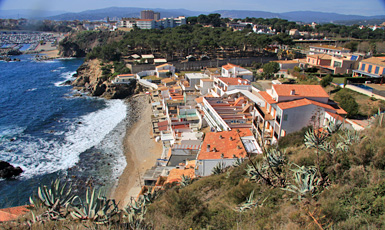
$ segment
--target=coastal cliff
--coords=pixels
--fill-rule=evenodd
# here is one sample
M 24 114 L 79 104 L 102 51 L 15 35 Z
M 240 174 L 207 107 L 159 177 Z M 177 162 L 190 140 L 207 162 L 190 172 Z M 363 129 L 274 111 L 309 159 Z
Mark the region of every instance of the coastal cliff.
M 71 84 L 74 88 L 83 92 L 86 92 L 93 96 L 97 96 L 102 97 L 108 99 L 122 99 L 130 96 L 139 91 L 139 86 L 137 86 L 136 81 L 133 81 L 129 84 L 115 84 L 111 83 L 111 79 L 103 75 L 103 72 L 101 67 L 101 63 L 98 59 L 94 59 L 85 61 L 78 69 L 76 75 L 75 73 L 76 78 Z

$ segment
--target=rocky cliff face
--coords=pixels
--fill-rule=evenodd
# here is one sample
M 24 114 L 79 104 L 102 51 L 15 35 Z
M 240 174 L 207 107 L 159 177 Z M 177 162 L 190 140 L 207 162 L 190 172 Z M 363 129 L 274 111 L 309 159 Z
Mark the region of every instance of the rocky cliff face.
M 110 80 L 106 79 L 102 74 L 102 71 L 100 65 L 100 61 L 96 59 L 92 60 L 89 60 L 83 63 L 78 69 L 76 75 L 76 79 L 72 82 L 72 86 L 76 89 L 86 92 L 93 96 L 97 96 L 102 97 L 108 99 L 122 99 L 127 97 L 133 94 L 137 91 L 137 86 L 135 80 L 130 84 L 122 84 L 118 85 L 112 84 Z

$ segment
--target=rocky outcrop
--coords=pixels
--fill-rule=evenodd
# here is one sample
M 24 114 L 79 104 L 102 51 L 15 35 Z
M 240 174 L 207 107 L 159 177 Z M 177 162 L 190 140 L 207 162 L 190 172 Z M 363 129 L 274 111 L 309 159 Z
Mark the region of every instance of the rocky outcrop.
M 9 163 L 4 161 L 0 161 L 0 178 L 7 179 L 15 178 L 16 177 L 20 175 L 23 171 L 20 167 L 15 167 L 13 166 Z
M 106 78 L 102 75 L 101 64 L 99 60 L 95 59 L 93 60 L 89 60 L 83 63 L 78 69 L 75 75 L 76 79 L 72 83 L 73 87 L 84 92 L 88 92 L 90 95 L 95 96 L 102 97 L 108 99 L 122 99 L 130 96 L 136 92 L 136 81 L 134 81 L 130 84 L 112 84 L 110 80 L 106 80 Z

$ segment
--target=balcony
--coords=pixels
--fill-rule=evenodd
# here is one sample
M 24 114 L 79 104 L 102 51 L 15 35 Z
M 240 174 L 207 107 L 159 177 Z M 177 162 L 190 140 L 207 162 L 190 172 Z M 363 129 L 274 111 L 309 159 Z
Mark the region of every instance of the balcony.
M 262 107 L 262 108 L 255 104 L 254 107 L 258 112 L 264 120 L 274 120 L 274 119 L 268 112 L 265 107 Z

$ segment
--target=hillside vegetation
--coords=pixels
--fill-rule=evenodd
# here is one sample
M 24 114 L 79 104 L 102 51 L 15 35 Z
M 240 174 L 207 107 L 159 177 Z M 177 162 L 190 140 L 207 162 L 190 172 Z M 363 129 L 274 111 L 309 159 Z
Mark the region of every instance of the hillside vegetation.
M 232 167 L 224 169 L 219 167 L 215 170 L 214 175 L 194 180 L 183 178 L 181 183 L 170 185 L 158 192 L 145 194 L 141 199 L 122 210 L 118 210 L 114 201 L 103 197 L 92 189 L 89 189 L 87 197 L 79 199 L 71 191 L 65 192 L 66 196 L 60 202 L 47 198 L 49 193 L 39 192 L 40 200 L 34 197 L 34 215 L 29 214 L 15 222 L 3 223 L 0 227 L 15 229 L 50 229 L 58 228 L 81 229 L 89 228 L 102 229 L 384 229 L 385 225 L 385 129 L 378 120 L 375 126 L 362 132 L 348 131 L 334 124 L 324 129 L 307 130 L 291 136 L 293 146 L 288 140 L 282 139 L 285 144 L 285 149 L 268 148 L 263 154 L 250 160 L 240 160 Z M 66 190 L 57 185 L 62 194 Z M 56 186 L 57 180 L 51 188 L 53 192 Z M 46 190 L 50 187 L 42 187 L 38 190 Z

